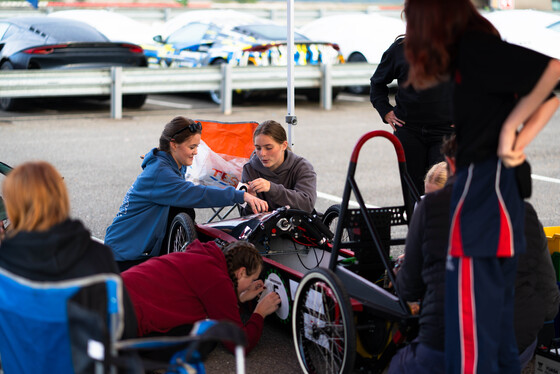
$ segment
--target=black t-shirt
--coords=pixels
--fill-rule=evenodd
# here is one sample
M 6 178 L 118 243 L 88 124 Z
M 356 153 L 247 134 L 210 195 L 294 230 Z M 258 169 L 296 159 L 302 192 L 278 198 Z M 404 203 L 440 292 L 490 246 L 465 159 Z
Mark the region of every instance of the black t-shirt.
M 466 166 L 472 162 L 480 162 L 496 155 L 501 127 L 518 100 L 532 90 L 548 64 L 550 57 L 531 50 L 502 41 L 499 37 L 481 32 L 467 32 L 460 42 L 455 67 L 455 86 L 453 98 L 453 117 L 456 128 L 458 147 L 456 162 L 459 167 Z

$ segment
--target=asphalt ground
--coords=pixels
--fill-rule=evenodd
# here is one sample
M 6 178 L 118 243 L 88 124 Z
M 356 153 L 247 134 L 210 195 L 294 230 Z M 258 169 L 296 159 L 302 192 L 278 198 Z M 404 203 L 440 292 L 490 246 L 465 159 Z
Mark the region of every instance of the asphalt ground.
M 122 120 L 110 120 L 108 103 L 70 101 L 66 103 L 36 103 L 33 108 L 23 113 L 0 113 L 0 161 L 15 166 L 25 161 L 41 159 L 51 162 L 64 176 L 71 198 L 72 216 L 81 219 L 96 237 L 103 239 L 106 227 L 111 223 L 127 190 L 141 171 L 140 156 L 158 145 L 159 136 L 166 122 L 177 115 L 200 119 L 224 121 L 260 121 L 273 119 L 283 123 L 286 112 L 285 99 L 280 98 L 247 103 L 233 108 L 233 114 L 226 116 L 221 114 L 218 107 L 203 99 L 191 96 L 159 96 L 150 98 L 142 110 L 124 110 Z M 365 96 L 353 96 L 342 94 L 333 104 L 332 111 L 322 110 L 318 104 L 298 99 L 295 109 L 299 124 L 293 128 L 294 151 L 311 161 L 317 173 L 319 197 L 316 206 L 317 211 L 324 211 L 342 195 L 351 152 L 359 137 L 371 130 L 391 130 L 380 119 Z M 534 175 L 532 202 L 545 226 L 560 226 L 558 209 L 560 201 L 560 150 L 558 146 L 560 117 L 557 113 L 551 122 L 527 149 L 528 158 L 531 162 Z M 359 159 L 356 177 L 358 185 L 367 203 L 378 206 L 401 205 L 402 199 L 396 157 L 391 145 L 384 139 L 376 138 L 365 144 Z M 300 373 L 288 327 L 267 321 L 261 342 L 247 358 L 247 373 Z M 227 373 L 235 371 L 233 357 L 219 347 L 208 357 L 207 366 L 208 373 Z M 209 215 L 208 211 L 198 211 L 199 222 Z

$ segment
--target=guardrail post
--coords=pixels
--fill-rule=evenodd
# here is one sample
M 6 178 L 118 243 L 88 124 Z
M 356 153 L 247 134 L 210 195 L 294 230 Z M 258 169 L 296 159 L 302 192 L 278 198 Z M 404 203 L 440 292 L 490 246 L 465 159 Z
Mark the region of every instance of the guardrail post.
M 222 113 L 229 116 L 232 112 L 232 66 L 226 63 L 220 65 L 221 67 L 222 81 L 220 87 L 221 105 L 221 109 Z
M 322 75 L 321 80 L 321 101 L 323 109 L 327 110 L 331 110 L 332 106 L 332 78 L 331 71 L 332 69 L 330 64 L 321 64 L 321 71 Z
M 118 66 L 112 66 L 111 69 L 111 118 L 116 119 L 122 119 L 122 67 Z

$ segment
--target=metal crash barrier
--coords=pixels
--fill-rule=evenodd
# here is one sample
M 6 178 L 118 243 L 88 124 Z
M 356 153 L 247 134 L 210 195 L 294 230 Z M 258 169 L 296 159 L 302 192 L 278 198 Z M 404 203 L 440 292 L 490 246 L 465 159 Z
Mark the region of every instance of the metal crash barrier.
M 67 96 L 111 96 L 111 118 L 122 119 L 122 95 L 133 94 L 146 94 L 188 92 L 221 91 L 221 111 L 225 114 L 232 114 L 232 92 L 236 90 L 258 90 L 287 88 L 287 74 L 285 66 L 235 66 L 223 64 L 222 65 L 196 68 L 168 68 L 164 69 L 115 67 L 100 69 L 60 70 L 28 70 L 0 71 L 0 97 L 25 98 Z M 295 67 L 295 88 L 319 88 L 321 92 L 321 106 L 328 111 L 332 106 L 332 88 L 357 85 L 369 85 L 369 80 L 378 64 L 360 63 L 350 63 L 337 65 L 308 65 Z

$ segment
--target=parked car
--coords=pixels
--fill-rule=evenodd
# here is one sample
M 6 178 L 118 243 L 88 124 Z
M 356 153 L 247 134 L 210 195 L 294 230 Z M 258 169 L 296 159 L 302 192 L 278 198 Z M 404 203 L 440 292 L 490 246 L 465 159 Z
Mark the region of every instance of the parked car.
M 86 23 L 93 27 L 107 37 L 110 41 L 117 42 L 126 42 L 141 45 L 151 43 L 155 32 L 152 26 L 146 23 L 142 23 L 124 15 L 106 10 L 80 9 L 66 10 L 53 12 L 47 16 L 74 20 Z
M 1 193 L 1 187 L 0 189 L 0 244 L 3 238 L 4 231 L 9 225 L 9 220 L 8 220 L 6 212 Z M 0 161 L 0 188 L 4 181 L 5 177 L 12 169 L 10 166 Z
M 347 63 L 365 62 L 374 64 L 379 63 L 384 52 L 395 40 L 400 35 L 405 34 L 406 25 L 401 19 L 377 14 L 351 13 L 322 17 L 306 24 L 300 28 L 301 32 L 311 38 L 322 38 L 333 42 L 339 45 L 341 53 Z M 364 82 L 363 86 L 347 87 L 350 92 L 358 94 L 369 93 L 369 82 Z
M 206 10 L 208 11 L 193 11 L 182 14 L 163 25 L 161 34 L 153 38 L 159 44 L 152 47 L 144 46 L 150 67 L 199 67 L 226 63 L 238 66 L 254 65 L 258 66 L 287 65 L 287 27 L 270 21 L 235 11 Z M 295 64 L 299 65 L 328 63 L 335 64 L 345 62 L 336 44 L 328 42 L 313 41 L 300 33 L 295 33 Z M 211 97 L 217 104 L 221 101 L 218 92 L 211 92 Z M 318 97 L 317 89 L 305 93 L 312 97 Z
M 97 68 L 114 66 L 133 67 L 143 67 L 148 65 L 141 46 L 129 43 L 115 43 L 87 24 L 76 21 L 44 16 L 0 19 L 0 70 L 29 69 L 64 69 Z M 137 108 L 142 106 L 146 99 L 146 95 L 137 94 L 123 96 L 123 106 Z M 0 109 L 7 110 L 14 110 L 22 103 L 24 99 L 14 98 L 0 98 Z
M 484 15 L 497 29 L 500 33 L 502 38 L 510 43 L 520 45 L 537 51 L 555 58 L 560 58 L 560 15 L 553 13 L 531 10 L 503 10 L 485 13 Z

